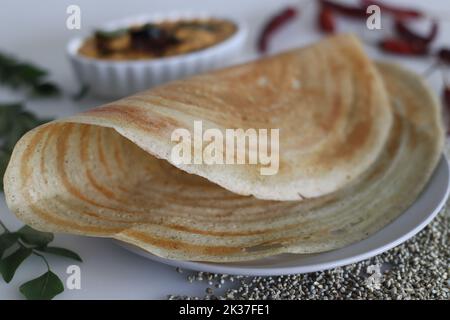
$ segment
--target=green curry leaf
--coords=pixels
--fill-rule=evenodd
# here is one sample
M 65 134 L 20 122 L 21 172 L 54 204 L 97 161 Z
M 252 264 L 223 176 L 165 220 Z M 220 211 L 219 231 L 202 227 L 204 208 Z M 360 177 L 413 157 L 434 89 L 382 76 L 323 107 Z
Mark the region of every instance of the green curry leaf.
M 47 80 L 48 72 L 45 70 L 33 64 L 21 61 L 9 55 L 0 52 L 0 81 L 1 83 L 14 89 L 22 88 L 36 96 L 52 96 L 60 93 L 60 89 L 57 85 L 52 83 Z
M 45 246 L 52 241 L 53 241 L 54 237 L 55 236 L 51 233 L 47 232 L 42 232 L 34 229 L 29 226 L 25 225 L 25 226 L 18 230 L 17 233 L 19 236 L 21 240 L 30 245 L 41 247 Z
M 16 251 L 1 260 L 0 261 L 0 272 L 5 282 L 9 283 L 14 276 L 16 271 L 23 261 L 31 255 L 32 251 L 31 249 L 21 247 Z
M 68 249 L 57 247 L 51 247 L 45 246 L 47 247 L 39 247 L 35 249 L 42 252 L 43 252 L 52 254 L 72 259 L 77 261 L 82 262 L 82 260 L 80 256 L 76 253 Z
M 0 260 L 3 256 L 3 255 L 7 249 L 11 248 L 16 242 L 18 238 L 18 236 L 16 233 L 12 233 L 6 232 L 0 235 Z
M 21 285 L 19 290 L 27 299 L 32 300 L 51 300 L 57 295 L 64 291 L 64 287 L 62 282 L 56 274 L 49 270 L 45 273 L 37 278 L 27 282 Z

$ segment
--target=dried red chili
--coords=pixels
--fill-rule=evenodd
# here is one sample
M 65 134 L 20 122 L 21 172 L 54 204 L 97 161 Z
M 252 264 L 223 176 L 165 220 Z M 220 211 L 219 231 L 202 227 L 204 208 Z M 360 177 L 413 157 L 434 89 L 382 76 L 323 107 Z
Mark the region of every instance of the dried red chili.
M 450 48 L 443 47 L 438 50 L 434 53 L 434 55 L 437 59 L 437 61 L 432 64 L 423 74 L 424 77 L 427 77 L 433 73 L 437 68 L 441 66 L 441 64 L 450 65 Z
M 396 54 L 403 55 L 410 55 L 421 56 L 426 55 L 429 51 L 429 47 L 421 43 L 416 42 L 412 42 L 402 39 L 391 38 L 387 38 L 380 41 L 379 46 L 383 51 Z
M 450 65 L 450 48 L 442 48 L 438 50 L 436 54 L 440 62 Z
M 420 18 L 425 16 L 426 15 L 422 12 L 416 9 L 408 8 L 403 8 L 395 6 L 385 4 L 380 1 L 368 0 L 361 0 L 362 4 L 366 8 L 371 5 L 375 5 L 379 6 L 382 12 L 384 11 L 385 12 L 393 15 L 397 18 L 399 19 L 412 18 Z
M 273 33 L 297 16 L 297 9 L 290 7 L 288 7 L 272 17 L 269 20 L 264 27 L 262 32 L 258 40 L 258 48 L 259 52 L 263 53 L 267 51 L 269 41 Z
M 364 19 L 367 17 L 366 8 L 361 6 L 355 6 L 338 3 L 328 0 L 321 0 L 321 5 L 335 12 L 348 17 Z
M 424 43 L 422 44 L 428 45 L 435 39 L 437 35 L 439 30 L 439 26 L 437 22 L 433 20 L 429 33 L 425 36 L 418 34 L 409 28 L 404 19 L 396 19 L 395 24 L 395 29 L 398 34 L 403 38 L 410 41 Z
M 326 33 L 334 33 L 336 29 L 336 23 L 334 15 L 331 9 L 326 6 L 322 5 L 319 11 L 318 22 L 318 23 L 320 30 Z
M 446 106 L 450 111 L 450 85 L 446 85 L 444 88 L 444 98 L 446 105 Z

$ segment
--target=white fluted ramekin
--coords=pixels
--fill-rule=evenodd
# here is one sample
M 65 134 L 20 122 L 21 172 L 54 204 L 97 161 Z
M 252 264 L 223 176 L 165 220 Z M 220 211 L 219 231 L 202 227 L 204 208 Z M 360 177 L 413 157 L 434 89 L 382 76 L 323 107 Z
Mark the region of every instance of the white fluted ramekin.
M 142 24 L 150 22 L 170 21 L 182 19 L 208 18 L 225 19 L 234 23 L 237 28 L 236 32 L 227 39 L 212 46 L 201 50 L 176 56 L 157 58 L 145 60 L 126 60 L 120 61 L 104 60 L 86 57 L 78 53 L 79 48 L 88 37 L 79 37 L 71 40 L 67 47 L 67 52 L 77 78 L 84 85 L 88 86 L 90 92 L 102 98 L 116 98 L 123 97 L 165 82 L 214 69 L 230 65 L 243 49 L 247 35 L 247 29 L 243 22 L 233 18 L 216 16 L 204 13 L 192 13 L 188 12 L 180 13 L 173 12 L 168 14 L 145 15 L 113 21 L 98 28 L 104 30 L 114 30 L 136 24 Z

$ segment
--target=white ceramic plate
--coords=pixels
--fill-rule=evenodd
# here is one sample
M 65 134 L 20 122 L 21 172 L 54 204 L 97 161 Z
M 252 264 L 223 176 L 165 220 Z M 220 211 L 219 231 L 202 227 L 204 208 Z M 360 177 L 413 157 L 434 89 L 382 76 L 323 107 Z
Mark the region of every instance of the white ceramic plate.
M 137 254 L 158 262 L 182 268 L 215 273 L 258 276 L 278 275 L 313 272 L 350 264 L 367 259 L 390 249 L 402 243 L 412 237 L 425 227 L 440 211 L 448 198 L 450 181 L 449 164 L 443 155 L 432 177 L 424 190 L 413 205 L 398 218 L 378 232 L 364 240 L 340 249 L 322 253 L 305 255 L 297 254 L 283 254 L 247 262 L 225 263 L 210 263 L 173 260 L 165 259 L 154 255 L 132 245 L 117 241 L 119 245 Z

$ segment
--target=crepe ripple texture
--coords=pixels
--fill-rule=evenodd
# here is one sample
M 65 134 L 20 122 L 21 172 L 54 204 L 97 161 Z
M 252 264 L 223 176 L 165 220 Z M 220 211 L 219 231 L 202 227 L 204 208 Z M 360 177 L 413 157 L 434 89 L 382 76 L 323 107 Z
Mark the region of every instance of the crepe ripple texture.
M 45 124 L 27 133 L 16 145 L 4 179 L 7 205 L 21 220 L 40 230 L 113 238 L 130 243 L 159 256 L 174 259 L 221 262 L 251 260 L 283 253 L 313 253 L 336 249 L 363 239 L 379 230 L 398 216 L 413 203 L 429 179 L 441 155 L 443 136 L 439 105 L 420 77 L 395 65 L 370 62 L 354 37 L 345 35 L 332 37 L 308 48 L 295 50 L 251 63 L 171 83 L 69 118 Z M 197 165 L 176 167 L 170 163 L 170 133 L 177 127 L 192 129 L 193 120 L 203 120 L 210 128 L 280 128 L 280 170 L 276 176 L 261 176 L 253 165 Z

